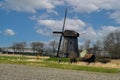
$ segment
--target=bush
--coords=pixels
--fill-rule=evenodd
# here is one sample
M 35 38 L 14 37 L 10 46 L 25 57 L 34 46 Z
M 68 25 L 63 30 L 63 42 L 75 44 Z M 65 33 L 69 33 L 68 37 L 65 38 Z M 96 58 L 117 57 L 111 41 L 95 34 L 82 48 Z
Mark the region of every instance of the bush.
M 105 64 L 109 62 L 111 62 L 111 60 L 107 58 L 98 58 L 95 60 L 102 63 L 106 63 Z
M 73 52 L 71 52 L 68 57 L 71 63 L 73 62 L 77 62 L 77 54 Z

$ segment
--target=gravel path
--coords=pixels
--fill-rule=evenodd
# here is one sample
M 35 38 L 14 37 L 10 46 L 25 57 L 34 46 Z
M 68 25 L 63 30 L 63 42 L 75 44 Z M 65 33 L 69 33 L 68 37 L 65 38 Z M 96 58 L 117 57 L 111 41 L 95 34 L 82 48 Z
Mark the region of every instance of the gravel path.
M 53 68 L 41 67 L 29 66 L 23 65 L 7 64 L 0 64 L 0 80 L 120 80 L 120 74 L 113 74 L 101 73 L 91 72 L 81 71 L 71 70 L 57 69 Z

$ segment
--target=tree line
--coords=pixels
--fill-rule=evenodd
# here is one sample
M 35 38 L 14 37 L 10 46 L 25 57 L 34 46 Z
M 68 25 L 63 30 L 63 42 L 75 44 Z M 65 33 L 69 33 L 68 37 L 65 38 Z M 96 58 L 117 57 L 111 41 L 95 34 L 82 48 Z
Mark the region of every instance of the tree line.
M 0 48 L 0 52 L 7 53 L 17 54 L 15 53 L 19 54 L 23 54 L 27 53 L 29 56 L 29 53 L 28 52 L 31 52 L 32 54 L 37 56 L 38 55 L 44 55 L 42 54 L 49 55 L 56 55 L 54 53 L 56 52 L 56 48 L 58 44 L 58 42 L 54 40 L 50 41 L 47 45 L 43 42 L 40 41 L 36 42 L 32 42 L 29 44 L 26 43 L 28 42 L 13 42 L 11 46 L 10 47 Z M 26 50 L 30 50 L 27 52 L 26 52 Z M 12 48 L 12 52 L 10 52 L 11 50 Z M 54 54 L 51 54 L 52 53 Z
M 93 47 L 90 47 L 90 43 L 91 41 L 90 40 L 86 40 L 84 44 L 85 45 L 81 45 L 80 47 L 80 50 L 85 49 L 90 50 L 90 52 L 94 54 L 98 57 L 100 57 L 102 55 L 105 57 L 110 57 L 112 59 L 120 59 L 120 30 L 115 30 L 117 31 L 114 31 L 110 33 L 105 37 L 104 37 L 103 41 L 98 40 L 91 46 Z
M 96 55 L 98 57 L 100 57 L 102 54 L 105 58 L 106 56 L 109 57 L 107 56 L 111 57 L 109 58 L 120 59 L 120 30 L 119 30 L 112 32 L 107 35 L 104 39 L 103 41 L 98 40 L 93 44 L 91 45 L 93 46 L 90 46 L 91 42 L 90 40 L 86 40 L 83 45 L 81 45 L 79 46 L 79 50 L 87 49 L 88 50 L 92 53 Z M 31 42 L 29 45 L 31 49 L 34 54 L 35 52 L 35 55 L 41 55 L 45 54 L 49 55 L 53 55 L 55 56 L 57 51 L 58 43 L 58 41 L 53 40 L 51 41 L 48 43 L 47 42 L 47 47 L 45 43 L 40 41 L 38 42 Z M 13 42 L 13 44 L 9 47 L 13 49 L 13 52 L 16 52 L 23 53 L 28 46 L 28 44 L 25 42 Z M 1 47 L 0 50 L 1 51 L 2 51 Z
M 117 31 L 112 32 L 105 38 L 103 44 L 104 42 L 104 48 L 107 52 L 108 50 L 108 52 L 111 56 L 111 58 L 119 58 L 120 60 L 120 30 L 115 30 Z

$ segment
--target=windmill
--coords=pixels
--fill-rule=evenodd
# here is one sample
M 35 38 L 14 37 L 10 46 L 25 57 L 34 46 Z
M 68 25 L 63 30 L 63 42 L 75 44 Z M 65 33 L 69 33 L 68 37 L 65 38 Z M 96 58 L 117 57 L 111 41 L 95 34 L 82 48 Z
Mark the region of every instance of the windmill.
M 60 38 L 58 47 L 57 56 L 58 58 L 59 56 L 61 46 L 62 38 L 65 38 L 63 39 L 62 48 L 62 52 L 67 55 L 65 56 L 68 57 L 71 53 L 72 52 L 78 56 L 76 57 L 80 56 L 78 54 L 78 41 L 77 37 L 79 37 L 79 33 L 76 32 L 72 30 L 64 30 L 65 26 L 66 19 L 67 13 L 67 8 L 65 11 L 64 23 L 63 24 L 62 31 L 53 31 L 53 34 L 60 34 Z

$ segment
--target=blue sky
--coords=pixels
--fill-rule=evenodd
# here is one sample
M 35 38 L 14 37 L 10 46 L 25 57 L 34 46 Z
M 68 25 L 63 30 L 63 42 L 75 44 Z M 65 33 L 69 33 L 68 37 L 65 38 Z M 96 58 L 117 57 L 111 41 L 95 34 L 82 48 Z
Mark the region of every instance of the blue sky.
M 52 31 L 56 30 L 61 31 L 64 17 L 64 12 L 67 7 L 68 11 L 65 28 L 66 29 L 74 30 L 81 34 L 84 33 L 86 34 L 79 37 L 79 43 L 82 44 L 83 44 L 84 41 L 89 39 L 92 42 L 94 42 L 98 40 L 103 40 L 103 39 L 106 35 L 112 31 L 117 30 L 120 28 L 120 0 L 0 0 L 0 46 L 2 47 L 7 46 L 11 46 L 13 42 L 22 42 L 24 41 L 29 43 L 33 41 L 39 41 L 48 42 L 54 39 L 55 39 L 52 35 Z M 80 41 L 83 40 L 82 42 Z

